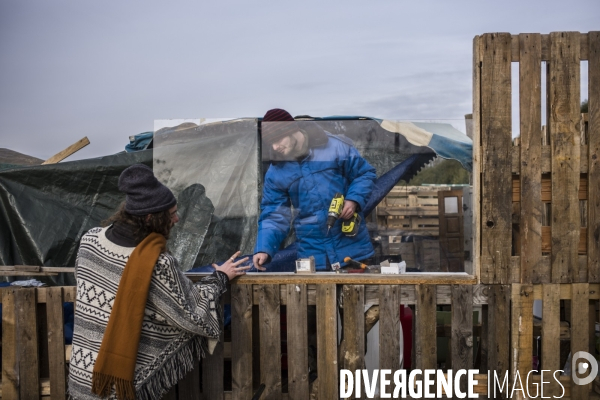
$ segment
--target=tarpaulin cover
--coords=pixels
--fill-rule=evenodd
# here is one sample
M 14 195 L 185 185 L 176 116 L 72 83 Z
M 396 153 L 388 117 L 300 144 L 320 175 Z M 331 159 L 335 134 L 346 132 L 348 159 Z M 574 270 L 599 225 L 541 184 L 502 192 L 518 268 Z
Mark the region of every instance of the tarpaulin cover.
M 180 260 L 183 271 L 225 260 L 237 250 L 250 255 L 255 242 L 263 177 L 269 165 L 269 159 L 263 159 L 260 140 L 260 119 L 246 118 L 197 125 L 188 123 L 154 132 L 154 149 L 113 155 L 100 158 L 42 166 L 15 168 L 0 172 L 0 265 L 35 265 L 65 267 L 74 267 L 79 240 L 84 233 L 114 213 L 125 198 L 117 189 L 118 175 L 129 165 L 141 162 L 152 166 L 158 178 L 173 190 L 178 199 L 180 222 L 173 230 L 168 246 Z M 447 124 L 408 125 L 371 119 L 331 118 L 318 120 L 322 128 L 335 135 L 343 135 L 353 140 L 355 146 L 366 160 L 376 168 L 378 179 L 374 196 L 381 199 L 398 180 L 411 176 L 436 155 L 458 159 L 469 169 L 471 145 L 470 140 Z M 58 284 L 75 284 L 72 275 L 63 274 L 49 280 Z M 293 243 L 294 238 L 292 233 L 281 248 Z M 384 173 L 398 171 L 383 177 Z
M 98 158 L 56 164 L 17 168 L 0 171 L 0 265 L 27 265 L 65 267 L 73 267 L 81 236 L 86 232 L 113 214 L 124 200 L 124 194 L 118 191 L 117 186 L 118 177 L 125 168 L 135 163 L 142 163 L 152 166 L 152 150 L 130 153 L 124 153 Z M 56 284 L 75 284 L 72 274 L 61 274 L 55 277 L 39 277 L 40 280 Z

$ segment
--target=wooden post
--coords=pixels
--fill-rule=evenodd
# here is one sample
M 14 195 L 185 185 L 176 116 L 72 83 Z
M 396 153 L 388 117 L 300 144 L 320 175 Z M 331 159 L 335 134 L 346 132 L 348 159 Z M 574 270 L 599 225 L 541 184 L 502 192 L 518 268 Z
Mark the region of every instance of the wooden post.
M 343 285 L 344 303 L 344 307 L 343 330 L 345 350 L 341 357 L 343 361 L 342 368 L 347 369 L 354 373 L 354 371 L 364 369 L 365 357 L 365 317 L 364 312 L 365 304 L 364 293 L 365 289 L 363 285 Z M 363 389 L 360 393 L 364 393 Z
M 473 286 L 469 285 L 452 285 L 451 292 L 451 306 L 452 346 L 451 350 L 452 354 L 452 370 L 456 372 L 460 369 L 473 369 L 473 347 L 474 343 L 473 330 Z M 465 393 L 467 389 L 466 376 L 461 379 L 460 386 L 462 392 Z
M 495 372 L 502 378 L 509 369 L 510 341 L 510 329 L 507 328 L 507 324 L 510 319 L 510 285 L 490 285 L 489 289 L 488 308 L 488 333 L 489 337 L 488 360 L 488 366 L 491 373 Z
M 482 182 L 481 246 L 482 282 L 502 284 L 509 283 L 510 269 L 512 214 L 512 201 L 510 192 L 512 167 L 511 108 L 511 35 L 506 33 L 484 34 L 482 38 L 481 93 L 481 125 L 483 165 Z
M 542 310 L 543 314 L 542 323 L 542 350 L 541 369 L 554 371 L 564 368 L 560 363 L 560 285 L 556 284 L 544 284 L 542 287 Z M 549 390 L 545 391 L 547 396 L 559 396 L 561 392 L 557 384 L 552 384 Z
M 573 357 L 577 352 L 582 351 L 586 352 L 589 350 L 588 345 L 588 329 L 589 318 L 588 313 L 584 312 L 589 306 L 589 283 L 572 284 L 571 295 L 571 315 L 572 319 L 571 324 L 571 356 Z M 576 399 L 587 400 L 589 397 L 588 385 L 580 385 L 574 384 L 571 378 L 571 398 Z M 572 367 L 572 375 L 577 373 L 577 367 L 581 362 L 585 362 L 585 360 L 580 359 L 578 363 Z
M 522 142 L 520 148 L 520 226 L 521 236 L 520 269 L 520 283 L 535 283 L 550 282 L 550 271 L 544 270 L 541 260 L 542 253 L 541 246 L 541 222 L 543 205 L 541 199 L 541 106 L 541 34 L 520 34 L 519 89 L 520 131 Z
M 339 394 L 338 379 L 337 340 L 337 319 L 336 288 L 336 284 L 323 284 L 317 286 L 317 371 L 319 384 L 318 395 L 318 400 L 328 400 L 337 398 Z
M 588 94 L 589 98 L 588 107 L 589 126 L 588 135 L 588 203 L 587 246 L 588 282 L 593 283 L 600 282 L 600 32 L 589 32 L 588 71 Z
M 15 291 L 15 297 L 17 329 L 17 356 L 19 360 L 19 388 L 21 399 L 37 399 L 40 395 L 40 386 L 38 348 L 39 344 L 38 340 L 37 317 L 36 307 L 37 309 L 36 288 L 22 288 Z
M 580 176 L 580 134 L 579 130 L 580 118 L 580 36 L 578 32 L 554 32 L 550 34 L 551 44 L 550 74 L 547 78 L 550 83 L 549 99 L 550 109 L 550 126 L 552 159 L 552 282 L 561 283 L 580 282 L 578 259 L 578 249 L 580 233 L 580 220 L 578 204 L 578 196 Z
M 528 375 L 532 368 L 533 349 L 532 345 L 533 337 L 533 285 L 512 284 L 511 338 L 512 349 L 511 356 L 511 374 L 513 381 L 516 387 L 525 389 L 527 384 Z M 524 399 L 522 392 L 515 392 L 519 397 L 517 398 Z
M 246 400 L 252 397 L 252 376 L 253 372 L 252 363 L 252 323 L 253 317 L 252 313 L 253 297 L 252 285 L 238 284 L 231 284 L 231 307 L 232 313 L 231 330 L 232 336 L 231 340 L 232 358 L 232 400 Z
M 265 285 L 259 285 L 259 310 L 260 332 L 260 369 L 261 383 L 267 385 L 260 400 L 281 399 L 281 335 L 280 312 L 280 289 L 278 284 Z
M 291 284 L 286 285 L 287 291 L 286 307 L 287 313 L 288 377 L 288 391 L 290 398 L 306 399 L 309 398 L 308 336 L 307 331 L 307 307 L 308 301 L 306 284 Z
M 483 197 L 483 192 L 481 188 L 481 174 L 483 166 L 482 162 L 481 137 L 481 62 L 482 58 L 481 43 L 483 39 L 479 36 L 475 36 L 473 43 L 473 77 L 472 81 L 473 99 L 473 148 L 472 152 L 473 160 L 473 171 L 472 175 L 473 195 L 472 201 L 473 207 L 473 217 L 472 221 L 473 231 L 473 245 L 474 253 L 472 257 L 474 265 L 474 271 L 478 279 L 478 283 L 482 282 L 481 255 L 480 247 L 482 230 L 481 221 L 481 201 Z M 487 271 L 485 281 L 489 280 L 489 275 Z
M 66 391 L 65 360 L 64 324 L 63 315 L 63 287 L 51 287 L 47 289 L 46 308 L 47 312 L 48 334 L 49 371 L 50 375 L 50 392 L 52 400 L 64 400 Z
M 426 369 L 437 369 L 437 355 L 436 332 L 436 287 L 432 285 L 416 285 L 416 302 L 415 323 L 416 327 L 415 344 L 416 351 L 413 359 L 416 363 L 416 368 L 423 370 Z
M 19 361 L 17 335 L 17 323 L 15 309 L 15 293 L 18 289 L 11 288 L 1 289 L 2 297 L 2 357 L 2 396 L 8 399 L 20 399 L 19 384 Z
M 389 369 L 393 371 L 400 369 L 400 344 L 399 339 L 401 331 L 400 320 L 400 312 L 401 302 L 400 300 L 401 286 L 397 285 L 379 285 L 379 308 L 380 312 L 379 321 L 379 369 Z

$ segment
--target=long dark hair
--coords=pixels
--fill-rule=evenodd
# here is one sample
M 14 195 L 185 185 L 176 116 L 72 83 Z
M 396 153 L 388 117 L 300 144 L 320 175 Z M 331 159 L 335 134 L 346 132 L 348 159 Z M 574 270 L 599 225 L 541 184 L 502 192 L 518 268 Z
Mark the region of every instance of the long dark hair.
M 147 218 L 147 215 L 142 216 L 138 216 L 130 214 L 125 211 L 125 201 L 116 213 L 101 223 L 103 227 L 108 226 L 114 223 L 120 223 L 130 225 L 133 229 L 134 239 L 140 241 L 153 232 L 161 234 L 168 239 L 172 227 L 171 220 L 171 216 L 169 210 L 165 210 L 160 212 L 149 214 L 151 218 Z

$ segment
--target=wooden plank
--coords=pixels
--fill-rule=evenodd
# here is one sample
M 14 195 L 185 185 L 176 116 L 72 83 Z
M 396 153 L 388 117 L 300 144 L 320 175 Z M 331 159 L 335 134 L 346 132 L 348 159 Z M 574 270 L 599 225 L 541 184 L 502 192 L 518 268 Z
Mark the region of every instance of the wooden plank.
M 482 193 L 481 186 L 482 161 L 481 154 L 481 44 L 482 40 L 480 36 L 475 36 L 473 40 L 473 70 L 472 83 L 473 111 L 472 118 L 473 122 L 472 127 L 473 151 L 472 149 L 473 165 L 472 179 L 473 185 L 473 197 L 472 201 L 473 207 L 473 215 L 472 219 L 473 233 L 473 245 L 474 253 L 472 257 L 475 269 L 474 272 L 478 279 L 477 283 L 481 283 L 480 241 L 481 243 L 481 205 L 480 205 Z
M 74 273 L 75 268 L 69 267 L 47 267 L 41 266 L 19 265 L 15 265 L 11 266 L 0 266 L 0 272 L 57 272 Z
M 542 176 L 541 183 L 541 202 L 545 202 L 549 203 L 552 202 L 552 184 L 551 179 L 548 174 L 548 176 Z M 519 175 L 513 175 L 512 188 L 513 186 L 512 199 L 513 203 L 521 201 L 521 183 Z M 578 200 L 588 200 L 588 180 L 582 176 L 579 181 Z M 587 147 L 582 146 L 582 151 L 586 151 Z
M 194 368 L 183 377 L 177 384 L 178 400 L 196 400 L 202 398 L 202 394 L 200 391 L 201 382 L 200 381 L 200 364 L 198 360 L 193 360 Z
M 343 317 L 343 341 L 340 349 L 341 368 L 347 369 L 351 371 L 361 370 L 365 368 L 365 317 L 364 311 L 365 307 L 365 302 L 364 295 L 365 289 L 363 285 L 343 285 L 344 302 Z
M 423 370 L 426 369 L 437 369 L 436 321 L 436 288 L 432 285 L 416 285 L 415 289 L 417 302 L 415 316 L 416 333 L 414 337 L 415 339 L 415 354 L 416 368 Z
M 396 285 L 381 285 L 379 288 L 379 307 L 380 311 L 379 326 L 379 369 L 389 369 L 393 371 L 400 369 L 400 337 L 401 329 L 400 325 L 401 287 Z
M 276 273 L 249 273 L 236 279 L 236 284 L 296 284 L 300 283 L 305 284 L 358 284 L 363 285 L 384 284 L 388 285 L 417 284 L 445 285 L 456 284 L 475 284 L 477 279 L 464 273 L 446 274 L 408 274 L 396 275 L 374 274 L 367 273 L 359 274 L 342 274 L 323 272 L 314 274 Z M 185 274 L 193 281 L 197 281 L 208 274 L 190 273 Z
M 437 215 L 437 208 L 415 207 L 398 207 L 390 208 L 378 207 L 377 211 L 379 216 L 433 216 Z
M 556 284 L 544 284 L 542 287 L 543 294 L 542 303 L 542 310 L 543 314 L 542 323 L 542 346 L 541 369 L 555 371 L 560 369 L 564 366 L 559 365 L 560 356 L 559 352 L 560 344 L 560 285 Z M 558 396 L 561 393 L 559 388 L 554 385 L 549 388 L 548 395 L 552 396 L 554 395 Z
M 465 260 L 465 271 L 467 274 L 474 275 L 476 271 L 473 269 L 474 249 L 475 249 L 473 245 L 474 241 L 473 218 L 473 187 L 465 187 L 463 190 L 464 226 L 464 238 Z
M 259 286 L 259 310 L 260 332 L 260 381 L 266 385 L 261 399 L 279 399 L 281 395 L 281 335 L 280 312 L 280 289 L 278 284 L 267 284 Z
M 76 297 L 76 293 L 77 287 L 75 286 L 62 286 L 63 292 L 63 296 L 64 302 L 75 302 Z M 48 288 L 38 288 L 36 294 L 36 300 L 38 304 L 42 303 L 46 303 L 47 300 L 46 295 Z M 1 297 L 0 300 L 1 302 Z
M 511 185 L 511 155 L 512 149 L 511 126 L 511 35 L 506 33 L 483 34 L 483 59 L 481 69 L 481 124 L 483 163 L 482 179 L 481 248 L 481 278 L 483 283 L 509 283 L 509 278 L 511 247 L 511 203 L 510 192 L 505 189 Z
M 452 285 L 452 298 L 451 317 L 452 335 L 451 358 L 452 362 L 451 367 L 454 372 L 460 369 L 473 369 L 473 347 L 474 343 L 473 330 L 473 286 L 467 285 Z M 466 375 L 460 381 L 461 392 L 466 393 L 467 387 Z
M 161 400 L 177 400 L 177 385 L 173 386 L 172 386 L 168 392 L 164 394 Z
M 509 368 L 510 342 L 510 329 L 507 329 L 507 324 L 510 319 L 510 296 L 511 294 L 509 285 L 490 285 L 489 289 L 488 310 L 488 367 L 490 371 L 496 371 L 499 376 L 503 376 Z
M 533 337 L 533 286 L 529 285 L 513 284 L 512 289 L 511 335 L 512 340 L 511 365 L 511 375 L 514 379 L 518 373 L 524 383 L 532 368 L 533 346 L 532 347 Z
M 86 146 L 90 144 L 89 138 L 85 137 L 78 141 L 56 154 L 51 157 L 42 163 L 42 165 L 48 164 L 52 164 L 57 163 L 68 157 Z
M 550 35 L 548 34 L 541 35 L 542 39 L 542 52 L 541 57 L 542 61 L 551 61 L 551 54 Z M 589 60 L 589 55 L 587 50 L 588 46 L 587 44 L 589 39 L 587 33 L 583 33 L 579 34 L 579 32 L 574 32 L 580 35 L 578 39 L 580 44 L 581 49 L 580 56 L 580 60 Z M 513 61 L 519 61 L 514 59 L 513 59 Z
M 482 305 L 488 303 L 488 299 L 489 285 L 479 284 L 473 285 L 473 297 L 472 301 L 474 305 Z M 451 285 L 434 285 L 436 289 L 436 300 L 438 305 L 452 305 L 451 292 Z M 403 305 L 416 305 L 416 298 L 414 285 L 401 285 L 401 300 Z M 379 285 L 365 285 L 365 303 L 371 305 L 379 305 Z M 312 299 L 312 305 L 316 305 L 316 285 L 308 285 L 307 290 L 308 299 L 307 304 L 311 306 L 311 297 Z M 590 299 L 600 299 L 600 284 L 590 284 Z M 561 288 L 560 299 L 571 299 L 570 284 L 559 285 Z M 539 300 L 543 299 L 542 284 L 538 285 L 533 285 L 534 289 L 534 299 Z M 587 264 L 587 256 L 579 256 L 580 268 L 584 268 Z M 550 264 L 550 256 L 542 256 L 542 263 Z M 281 295 L 281 299 L 287 298 L 287 287 Z M 519 256 L 512 257 L 514 263 L 519 264 Z M 258 296 L 255 292 L 255 304 L 258 304 Z M 280 304 L 285 304 L 282 300 Z
M 20 271 L 35 272 L 39 272 L 40 270 L 40 266 L 20 265 L 15 265 L 13 266 L 0 266 L 0 271 Z
M 585 350 L 591 354 L 596 354 L 596 334 L 595 329 L 596 319 L 598 312 L 597 308 L 598 300 L 589 300 L 588 313 L 588 350 Z M 592 289 L 592 286 L 596 285 L 589 285 L 588 292 L 589 294 Z
M 541 174 L 552 173 L 551 152 L 551 146 L 542 144 L 541 150 L 540 163 Z M 512 174 L 520 174 L 520 146 L 514 146 L 512 152 Z M 587 157 L 582 157 L 580 161 L 580 173 L 583 174 L 588 173 L 589 168 L 588 159 Z M 580 154 L 584 155 L 588 154 L 588 145 L 582 143 L 580 147 Z M 545 132 L 542 128 L 542 139 Z
M 231 311 L 232 315 L 231 326 L 232 384 L 232 399 L 237 400 L 246 400 L 252 397 L 252 376 L 253 372 L 252 363 L 252 320 L 253 290 L 252 285 L 247 285 L 231 284 Z
M 541 247 L 543 253 L 550 253 L 552 250 L 552 227 L 548 226 L 542 226 L 541 229 L 542 236 L 541 237 Z M 578 244 L 575 250 L 577 254 L 583 255 L 587 254 L 587 236 L 588 228 L 579 228 Z M 578 270 L 580 274 L 586 272 L 584 271 Z M 576 261 L 579 265 L 581 264 L 577 262 L 577 258 Z
M 549 61 L 550 59 L 550 35 L 548 34 L 543 34 L 541 35 L 542 43 L 542 61 Z
M 2 298 L 2 370 L 2 388 L 3 398 L 20 400 L 19 383 L 19 364 L 17 334 L 17 323 L 15 305 L 15 292 L 21 289 L 6 288 L 1 290 Z
M 12 271 L 2 271 L 1 273 L 0 271 L 0 276 L 54 276 L 58 275 L 58 273 L 46 272 L 34 272 Z
M 222 333 L 219 342 L 215 347 L 212 355 L 206 355 L 202 361 L 202 382 L 203 398 L 212 399 L 222 400 L 224 391 L 224 354 L 223 345 L 224 337 Z M 221 333 L 223 330 L 223 320 L 221 320 Z M 221 299 L 221 308 L 223 305 L 223 299 Z
M 541 34 L 520 34 L 519 94 L 520 126 L 521 141 L 520 150 L 520 183 L 521 191 L 520 212 L 521 244 L 521 266 L 520 283 L 541 283 L 544 276 L 549 276 L 549 272 L 540 271 L 541 261 L 541 216 L 542 212 L 541 191 L 541 169 L 540 165 L 541 149 Z
M 522 35 L 511 35 L 511 61 L 514 62 L 518 62 L 520 61 L 522 44 L 520 41 L 520 36 Z
M 589 38 L 590 35 L 587 33 L 581 33 L 580 36 L 580 60 L 589 60 L 589 51 L 588 53 L 589 43 L 590 39 Z M 589 32 L 592 33 L 594 32 Z
M 308 298 L 307 285 L 303 284 L 296 285 L 292 284 L 286 285 L 287 293 L 287 338 L 288 378 L 288 392 L 291 398 L 305 399 L 309 398 L 309 382 L 308 375 L 309 371 L 308 360 L 307 308 L 308 306 Z
M 489 350 L 489 305 L 482 305 L 482 319 L 481 317 L 482 325 L 480 343 L 481 348 L 480 353 L 480 361 L 479 370 L 483 372 L 487 373 L 489 369 L 488 363 L 489 357 L 488 358 Z
M 552 32 L 551 37 L 551 53 L 549 81 L 550 127 L 552 154 L 552 282 L 559 283 L 579 282 L 579 268 L 577 260 L 577 247 L 579 243 L 580 226 L 578 200 L 579 181 L 580 137 L 579 127 L 580 117 L 580 38 L 578 32 Z
M 30 399 L 39 398 L 40 394 L 40 390 L 38 352 L 38 335 L 36 305 L 36 288 L 23 288 L 16 291 L 14 299 L 16 308 L 17 334 L 17 356 L 19 360 L 28 361 L 19 364 L 19 385 L 20 397 L 23 399 Z
M 63 313 L 63 291 L 62 287 L 51 287 L 47 289 L 47 300 L 46 304 L 48 331 L 48 339 L 49 369 L 51 396 L 52 400 L 64 400 L 66 391 L 65 356 L 64 328 Z
M 588 283 L 578 283 L 572 285 L 571 316 L 571 354 L 574 355 L 580 351 L 588 352 L 589 348 L 588 342 L 589 338 L 588 334 L 589 326 L 588 313 L 582 311 L 589 307 L 589 287 Z M 571 397 L 577 399 L 586 400 L 590 397 L 587 385 L 583 385 L 571 384 Z M 580 357 L 573 371 L 577 371 L 577 366 L 582 362 L 588 362 Z M 582 378 L 588 375 L 585 374 Z
M 588 116 L 589 120 L 588 141 L 588 197 L 588 226 L 587 247 L 589 282 L 600 282 L 600 31 L 589 32 L 588 73 Z
M 318 384 L 318 399 L 323 400 L 330 400 L 338 397 L 338 371 L 337 348 L 337 318 L 336 295 L 336 286 L 331 284 L 319 285 L 317 288 L 317 362 Z
M 439 229 L 436 227 L 420 228 L 417 230 L 411 228 L 395 229 L 391 229 L 379 230 L 378 234 L 382 236 L 406 236 L 410 235 L 425 236 L 439 236 Z

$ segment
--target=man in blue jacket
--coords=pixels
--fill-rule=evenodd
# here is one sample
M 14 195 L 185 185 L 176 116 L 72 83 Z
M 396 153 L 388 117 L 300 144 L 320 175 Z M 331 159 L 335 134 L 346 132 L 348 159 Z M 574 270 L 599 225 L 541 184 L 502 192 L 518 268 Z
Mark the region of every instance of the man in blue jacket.
M 261 124 L 262 132 L 263 154 L 271 152 L 271 164 L 265 176 L 258 233 L 253 262 L 257 269 L 266 270 L 271 259 L 280 248 L 293 222 L 296 238 L 298 256 L 302 258 L 314 256 L 317 271 L 331 270 L 331 264 L 339 263 L 344 266 L 344 257 L 361 260 L 371 257 L 374 253 L 362 211 L 369 198 L 376 178 L 375 169 L 358 153 L 351 140 L 343 136 L 333 135 L 320 128 L 315 121 L 295 121 L 287 111 L 274 108 L 266 113 Z M 337 221 L 329 232 L 326 221 L 330 202 L 337 192 L 343 194 L 345 199 L 340 219 L 349 219 L 356 211 L 361 218 L 357 235 L 350 237 L 341 232 L 341 220 Z

